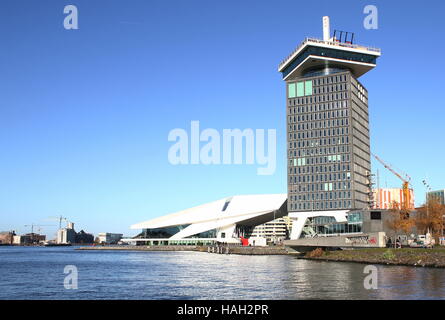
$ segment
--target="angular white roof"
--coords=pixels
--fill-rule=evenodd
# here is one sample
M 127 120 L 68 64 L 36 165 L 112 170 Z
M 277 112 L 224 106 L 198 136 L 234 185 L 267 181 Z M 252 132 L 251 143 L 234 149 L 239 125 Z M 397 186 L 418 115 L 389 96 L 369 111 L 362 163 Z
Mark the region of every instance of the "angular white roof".
M 287 194 L 261 194 L 259 195 L 238 195 L 221 199 L 216 201 L 197 206 L 150 220 L 132 225 L 130 229 L 150 229 L 189 224 L 191 225 L 175 235 L 170 239 L 178 239 L 187 237 L 202 232 L 230 225 L 254 218 L 280 209 L 287 198 Z

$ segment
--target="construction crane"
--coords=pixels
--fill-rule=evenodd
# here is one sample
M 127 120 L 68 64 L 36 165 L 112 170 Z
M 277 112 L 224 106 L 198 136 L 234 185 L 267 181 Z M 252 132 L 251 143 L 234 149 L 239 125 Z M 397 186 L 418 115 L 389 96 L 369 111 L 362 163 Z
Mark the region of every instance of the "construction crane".
M 40 227 L 38 228 L 42 227 L 53 226 L 55 225 L 41 225 L 32 224 L 28 225 L 23 225 L 26 227 L 31 227 L 31 233 L 34 233 L 34 228 L 36 227 Z
M 26 227 L 31 227 L 31 242 L 34 242 L 34 228 L 37 227 L 38 227 L 39 233 L 41 229 L 41 227 L 52 226 L 54 225 L 40 225 L 32 224 L 30 225 L 23 225 Z
M 409 185 L 411 178 L 406 174 L 405 173 L 406 178 L 402 177 L 402 175 L 397 172 L 389 165 L 384 162 L 381 158 L 374 154 L 372 154 L 376 160 L 377 160 L 387 169 L 396 176 L 403 182 L 402 187 L 402 193 L 403 199 L 401 199 L 401 210 L 407 212 L 409 211 L 411 201 Z
M 64 221 L 68 222 L 68 219 L 67 218 L 62 216 L 61 214 L 60 216 L 56 217 L 50 217 L 47 219 L 54 221 L 54 220 L 58 220 L 59 222 L 59 229 L 61 229 L 62 221 Z

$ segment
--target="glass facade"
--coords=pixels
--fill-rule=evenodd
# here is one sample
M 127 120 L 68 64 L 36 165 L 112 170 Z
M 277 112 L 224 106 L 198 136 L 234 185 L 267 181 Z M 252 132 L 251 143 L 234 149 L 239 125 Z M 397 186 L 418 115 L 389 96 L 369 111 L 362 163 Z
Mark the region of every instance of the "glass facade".
M 169 227 L 162 228 L 148 229 L 143 229 L 142 233 L 137 237 L 141 238 L 158 239 L 162 238 L 166 239 L 181 231 L 190 225 L 188 224 L 184 225 Z
M 217 229 L 214 229 L 210 230 L 200 233 L 187 237 L 185 238 L 216 238 L 217 236 Z
M 433 199 L 437 201 L 443 205 L 445 204 L 445 190 L 441 190 L 437 191 L 431 191 L 427 193 L 427 199 L 429 200 Z
M 317 67 L 315 68 L 314 68 L 305 72 L 303 76 L 304 77 L 312 77 L 317 76 L 328 75 L 336 73 L 341 73 L 345 72 L 345 69 L 335 68 L 329 67 L 325 67 L 319 68 L 321 67 Z
M 301 237 L 328 236 L 334 236 L 344 234 L 350 234 L 361 233 L 363 228 L 363 212 L 353 212 L 348 214 L 348 222 L 342 223 L 337 223 L 334 217 L 319 217 L 309 218 L 306 222 L 305 226 L 301 235 Z

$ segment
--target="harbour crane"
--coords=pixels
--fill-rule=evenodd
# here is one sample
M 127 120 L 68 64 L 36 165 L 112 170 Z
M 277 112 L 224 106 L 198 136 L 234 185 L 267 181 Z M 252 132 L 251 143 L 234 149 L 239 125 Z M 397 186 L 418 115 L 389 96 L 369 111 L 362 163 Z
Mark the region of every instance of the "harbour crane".
M 411 178 L 411 177 L 406 174 L 405 173 L 406 178 L 405 178 L 400 174 L 393 169 L 390 165 L 384 162 L 381 158 L 374 154 L 372 154 L 377 161 L 378 161 L 387 169 L 397 177 L 403 182 L 402 187 L 402 193 L 403 199 L 401 199 L 401 210 L 405 212 L 408 212 L 410 207 L 411 199 L 409 185 Z

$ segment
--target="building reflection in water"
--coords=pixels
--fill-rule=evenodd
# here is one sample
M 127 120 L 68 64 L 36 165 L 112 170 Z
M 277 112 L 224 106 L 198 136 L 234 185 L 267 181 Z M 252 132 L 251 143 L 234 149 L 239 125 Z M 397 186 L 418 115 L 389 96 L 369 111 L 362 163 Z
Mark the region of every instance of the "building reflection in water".
M 445 299 L 445 272 L 443 269 L 427 268 L 417 267 L 419 268 L 400 266 L 379 266 L 379 282 L 378 299 Z

